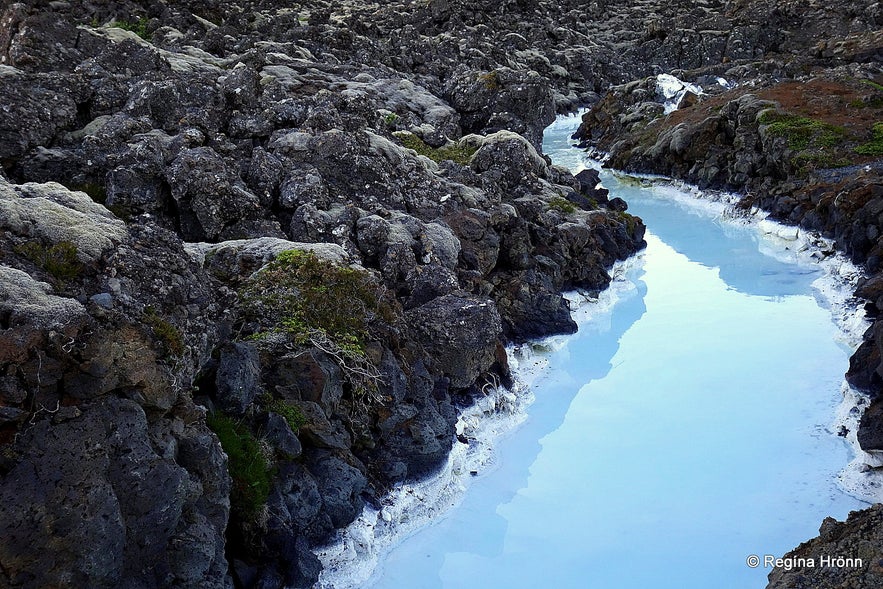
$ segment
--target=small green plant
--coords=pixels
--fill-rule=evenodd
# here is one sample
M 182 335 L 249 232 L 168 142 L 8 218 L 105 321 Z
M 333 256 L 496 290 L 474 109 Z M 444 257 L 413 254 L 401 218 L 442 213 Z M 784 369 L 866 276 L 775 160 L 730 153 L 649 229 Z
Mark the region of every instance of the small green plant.
M 844 128 L 813 119 L 796 115 L 777 113 L 771 110 L 763 113 L 760 119 L 761 124 L 768 125 L 767 130 L 773 136 L 786 138 L 789 149 L 796 151 L 801 151 L 811 147 L 818 147 L 823 148 L 835 146 L 844 141 L 847 133 Z
M 396 124 L 400 118 L 397 114 L 393 113 L 389 113 L 384 116 L 384 122 L 387 127 L 394 128 Z
M 147 307 L 143 314 L 143 322 L 150 327 L 155 335 L 163 345 L 169 354 L 176 357 L 180 357 L 184 354 L 185 348 L 183 337 L 179 329 L 165 319 L 159 316 L 153 307 Z
M 17 253 L 27 258 L 39 267 L 46 271 L 62 285 L 67 282 L 76 278 L 82 273 L 83 267 L 77 258 L 77 246 L 69 241 L 61 241 L 47 248 L 38 241 L 30 241 L 14 248 Z
M 845 157 L 837 157 L 831 153 L 823 152 L 805 152 L 798 155 L 795 160 L 799 168 L 806 170 L 810 168 L 838 168 L 853 165 L 853 161 Z
M 862 79 L 861 82 L 881 92 L 883 92 L 883 85 L 880 84 L 872 80 L 868 79 Z
M 478 80 L 483 84 L 486 89 L 492 91 L 498 91 L 501 87 L 501 82 L 497 71 L 491 71 L 486 73 L 478 75 Z
M 149 40 L 151 36 L 148 31 L 149 19 L 142 17 L 135 21 L 123 20 L 116 21 L 113 26 L 125 30 L 133 32 L 144 40 Z
M 573 214 L 579 209 L 575 204 L 562 197 L 555 197 L 550 200 L 548 205 L 550 209 L 556 210 L 565 214 Z
M 306 418 L 299 407 L 282 399 L 277 399 L 266 393 L 261 399 L 265 410 L 274 413 L 283 417 L 292 431 L 296 433 L 306 424 Z
M 266 503 L 270 490 L 273 471 L 260 443 L 245 425 L 219 413 L 212 413 L 207 416 L 206 422 L 209 428 L 215 432 L 228 459 L 228 468 L 233 484 L 231 494 L 231 510 L 244 521 L 254 520 Z
M 872 128 L 872 136 L 871 140 L 861 145 L 857 146 L 854 150 L 857 154 L 869 156 L 879 156 L 883 155 L 883 122 L 879 122 L 874 124 Z
M 403 146 L 431 159 L 437 162 L 448 160 L 452 161 L 458 164 L 466 166 L 476 151 L 476 149 L 466 145 L 460 146 L 456 144 L 451 144 L 438 148 L 434 148 L 425 143 L 422 139 L 411 133 L 396 134 Z

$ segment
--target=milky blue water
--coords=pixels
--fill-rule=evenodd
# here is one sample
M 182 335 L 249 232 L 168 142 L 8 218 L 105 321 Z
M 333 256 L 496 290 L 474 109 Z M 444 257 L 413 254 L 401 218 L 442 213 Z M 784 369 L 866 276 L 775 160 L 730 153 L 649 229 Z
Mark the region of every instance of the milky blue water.
M 832 481 L 851 456 L 843 440 L 829 432 L 849 351 L 835 343 L 836 331 L 828 311 L 820 307 L 811 288 L 819 269 L 780 261 L 759 252 L 756 230 L 728 225 L 666 197 L 672 191 L 629 186 L 606 174 L 604 184 L 629 203 L 631 212 L 642 217 L 649 228 L 647 250 L 626 276 L 631 285 L 610 312 L 596 312 L 562 348 L 547 355 L 549 367 L 534 384 L 536 400 L 524 425 L 500 443 L 497 467 L 477 477 L 461 504 L 441 520 L 408 539 L 388 556 L 375 589 L 743 589 L 764 587 L 769 569 L 746 566 L 749 554 L 778 556 L 816 534 L 824 516 L 842 517 L 863 504 L 840 491 Z M 576 166 L 581 155 L 568 147 L 568 129 L 559 126 L 547 133 L 544 151 L 565 165 Z

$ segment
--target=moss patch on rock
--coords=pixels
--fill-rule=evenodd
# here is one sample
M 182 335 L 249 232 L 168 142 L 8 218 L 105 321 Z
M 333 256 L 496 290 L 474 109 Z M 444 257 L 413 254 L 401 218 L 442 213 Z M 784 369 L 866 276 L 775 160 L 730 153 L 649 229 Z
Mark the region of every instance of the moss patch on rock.
M 184 354 L 185 348 L 183 336 L 179 329 L 158 314 L 155 309 L 151 307 L 147 307 L 144 312 L 142 318 L 145 324 L 151 328 L 154 334 L 161 343 L 170 356 L 180 357 Z
M 233 483 L 231 494 L 231 509 L 234 514 L 247 521 L 255 519 L 265 504 L 270 492 L 273 470 L 259 442 L 246 425 L 219 413 L 213 413 L 207 416 L 206 424 L 215 432 L 228 459 L 228 470 Z
M 77 259 L 77 246 L 69 241 L 61 241 L 48 247 L 37 241 L 29 241 L 14 248 L 16 253 L 23 256 L 48 273 L 60 283 L 63 284 L 80 276 L 83 270 L 83 266 Z
M 873 124 L 872 131 L 872 135 L 871 140 L 854 148 L 856 154 L 868 156 L 879 156 L 883 155 L 883 122 Z
M 548 205 L 549 209 L 556 210 L 565 214 L 574 214 L 579 208 L 573 203 L 564 198 L 556 197 L 550 200 Z
M 403 146 L 431 159 L 437 162 L 449 160 L 464 166 L 468 164 L 476 149 L 467 145 L 449 144 L 438 148 L 434 148 L 425 143 L 422 139 L 411 133 L 404 132 L 396 135 Z
M 797 115 L 777 113 L 773 111 L 765 111 L 760 118 L 760 123 L 768 126 L 767 130 L 773 136 L 786 138 L 790 150 L 801 151 L 811 147 L 833 147 L 843 142 L 847 137 L 847 131 L 842 127 L 814 119 Z

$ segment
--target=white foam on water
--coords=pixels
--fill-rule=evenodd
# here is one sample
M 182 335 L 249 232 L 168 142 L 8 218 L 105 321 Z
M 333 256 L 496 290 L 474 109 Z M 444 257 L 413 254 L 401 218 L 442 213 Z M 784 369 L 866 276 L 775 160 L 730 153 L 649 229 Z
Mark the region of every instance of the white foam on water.
M 681 80 L 670 74 L 659 74 L 657 77 L 657 90 L 663 97 L 664 114 L 669 114 L 678 109 L 680 103 L 684 96 L 689 92 L 699 95 L 703 95 L 704 93 L 701 87 Z
M 338 539 L 328 546 L 315 551 L 324 567 L 316 589 L 353 589 L 364 586 L 373 576 L 384 555 L 406 538 L 441 517 L 460 502 L 469 485 L 474 473 L 486 471 L 492 468 L 495 460 L 493 449 L 494 442 L 517 427 L 526 417 L 525 407 L 533 400 L 532 391 L 519 383 L 512 391 L 500 388 L 487 391 L 487 395 L 476 400 L 472 406 L 462 411 L 456 425 L 457 434 L 468 439 L 468 444 L 456 440 L 446 462 L 439 472 L 427 479 L 418 482 L 397 484 L 381 501 L 379 507 L 366 506 L 359 518 L 338 534 Z
M 510 367 L 516 384 L 511 391 L 501 388 L 490 390 L 472 406 L 463 410 L 456 424 L 457 437 L 468 439 L 468 444 L 456 440 L 447 461 L 439 472 L 427 479 L 418 482 L 397 484 L 382 500 L 380 507 L 366 506 L 359 518 L 339 533 L 336 542 L 315 551 L 324 568 L 315 589 L 354 589 L 369 585 L 376 577 L 385 555 L 410 536 L 441 518 L 460 503 L 474 478 L 493 471 L 496 459 L 495 446 L 527 419 L 527 410 L 534 398 L 531 386 L 548 369 L 548 356 L 568 343 L 568 335 L 559 335 L 507 348 Z M 565 293 L 578 326 L 605 314 L 610 314 L 617 301 L 626 293 L 634 289 L 635 285 L 626 275 L 644 262 L 639 254 L 623 262 L 616 263 L 610 272 L 612 284 L 596 297 L 577 291 Z

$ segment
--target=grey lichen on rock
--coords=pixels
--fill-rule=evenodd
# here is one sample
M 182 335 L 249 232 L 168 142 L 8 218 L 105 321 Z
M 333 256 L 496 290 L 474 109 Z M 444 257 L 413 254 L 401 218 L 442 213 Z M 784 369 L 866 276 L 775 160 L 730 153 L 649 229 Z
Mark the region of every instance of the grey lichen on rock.
M 49 284 L 37 281 L 21 270 L 0 265 L 0 315 L 4 316 L 5 329 L 18 328 L 31 328 L 37 330 L 54 330 L 65 332 L 75 331 L 87 322 L 89 316 L 83 305 L 75 299 L 57 296 Z
M 94 262 L 121 242 L 127 235 L 125 224 L 102 205 L 95 202 L 85 193 L 72 191 L 57 183 L 13 185 L 0 180 L 0 227 L 22 236 L 39 239 L 50 244 L 68 242 L 76 245 L 78 258 L 85 263 Z

